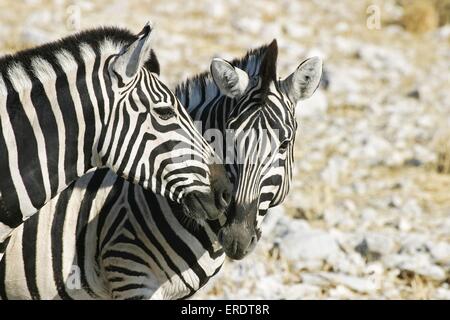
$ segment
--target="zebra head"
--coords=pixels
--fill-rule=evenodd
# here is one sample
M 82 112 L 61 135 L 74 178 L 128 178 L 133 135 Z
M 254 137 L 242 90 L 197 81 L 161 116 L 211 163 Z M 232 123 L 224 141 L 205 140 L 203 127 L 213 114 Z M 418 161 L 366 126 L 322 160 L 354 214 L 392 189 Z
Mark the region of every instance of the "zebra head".
M 105 69 L 105 78 L 110 79 L 111 87 L 105 90 L 111 90 L 112 104 L 110 115 L 106 118 L 103 138 L 99 146 L 100 165 L 107 166 L 124 178 L 156 193 L 182 204 L 186 215 L 197 220 L 215 219 L 223 213 L 228 205 L 231 197 L 231 187 L 222 164 L 219 164 L 212 149 L 199 133 L 187 112 L 175 96 L 158 78 L 159 66 L 150 45 L 151 26 L 147 24 L 132 43 L 124 46 L 120 52 L 111 56 Z
M 228 256 L 234 259 L 241 259 L 253 250 L 261 235 L 261 222 L 268 209 L 281 203 L 288 192 L 292 178 L 292 173 L 294 142 L 297 126 L 294 113 L 297 102 L 311 96 L 318 87 L 322 72 L 322 61 L 318 58 L 312 58 L 302 62 L 294 72 L 283 81 L 276 78 L 277 44 L 275 39 L 270 45 L 262 48 L 255 54 L 250 54 L 244 71 L 237 66 L 222 59 L 214 59 L 211 65 L 212 77 L 222 92 L 234 101 L 234 106 L 226 123 L 226 127 L 234 133 L 234 162 L 226 166 L 234 186 L 232 201 L 227 212 L 227 221 L 218 234 L 218 238 Z

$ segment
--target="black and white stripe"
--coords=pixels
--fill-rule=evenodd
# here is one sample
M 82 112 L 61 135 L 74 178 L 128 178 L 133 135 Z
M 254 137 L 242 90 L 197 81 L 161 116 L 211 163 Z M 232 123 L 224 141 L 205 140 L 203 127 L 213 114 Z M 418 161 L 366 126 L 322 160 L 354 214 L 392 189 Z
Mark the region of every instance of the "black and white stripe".
M 228 203 L 217 199 L 217 194 L 222 195 L 228 184 L 224 171 L 216 168 L 211 172 L 214 155 L 207 142 L 203 139 L 189 116 L 176 97 L 158 78 L 159 68 L 158 62 L 150 47 L 151 28 L 147 24 L 140 34 L 134 35 L 125 30 L 114 28 L 104 28 L 83 32 L 46 45 L 0 58 L 0 243 L 4 241 L 11 231 L 36 212 L 74 181 L 90 170 L 99 167 L 109 167 L 120 176 L 184 205 L 187 213 L 197 208 L 187 196 L 194 192 L 198 196 L 203 196 L 210 205 L 208 213 L 195 217 L 200 219 L 217 217 Z M 212 180 L 217 181 L 216 186 L 211 186 Z
M 233 145 L 233 153 L 240 149 L 242 158 L 226 166 L 234 185 L 233 199 L 226 221 L 210 221 L 200 224 L 185 217 L 180 205 L 123 180 L 110 171 L 98 170 L 79 180 L 13 234 L 4 259 L 0 265 L 0 296 L 5 299 L 69 298 L 110 299 L 168 299 L 185 298 L 193 294 L 221 269 L 226 254 L 239 259 L 253 248 L 226 247 L 229 232 L 238 232 L 235 237 L 247 237 L 241 233 L 260 236 L 259 220 L 264 216 L 268 207 L 276 205 L 285 197 L 291 180 L 292 146 L 296 127 L 294 117 L 295 97 L 284 82 L 267 78 L 267 70 L 276 65 L 276 43 L 249 52 L 243 59 L 230 63 L 214 60 L 212 67 L 214 78 L 209 74 L 203 74 L 178 87 L 176 93 L 195 119 L 202 120 L 204 133 L 213 128 L 223 133 L 232 128 L 239 139 L 224 142 Z M 264 128 L 275 140 L 276 150 L 267 151 L 261 137 Z M 79 285 L 73 290 L 74 274 L 70 272 L 74 265 L 80 270 Z M 246 213 L 236 212 L 240 206 L 247 206 L 249 202 L 253 205 Z M 223 82 L 232 79 L 227 72 L 231 70 L 239 73 L 233 82 Z M 296 72 L 304 72 L 304 67 L 312 63 L 307 61 Z M 214 63 L 226 63 L 224 69 Z M 309 86 L 317 86 L 314 80 Z M 261 157 L 254 157 L 258 151 Z M 275 129 L 283 132 L 275 134 Z

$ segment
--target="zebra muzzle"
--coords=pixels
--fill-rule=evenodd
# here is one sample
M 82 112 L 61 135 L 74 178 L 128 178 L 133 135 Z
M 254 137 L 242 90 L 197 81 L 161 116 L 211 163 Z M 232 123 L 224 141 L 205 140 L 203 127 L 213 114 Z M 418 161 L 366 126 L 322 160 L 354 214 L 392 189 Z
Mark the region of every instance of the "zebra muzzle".
M 230 258 L 236 260 L 240 260 L 252 252 L 258 242 L 258 238 L 256 233 L 251 232 L 248 228 L 243 226 L 239 224 L 233 224 L 222 228 L 218 233 L 218 241 L 222 246 L 226 255 Z

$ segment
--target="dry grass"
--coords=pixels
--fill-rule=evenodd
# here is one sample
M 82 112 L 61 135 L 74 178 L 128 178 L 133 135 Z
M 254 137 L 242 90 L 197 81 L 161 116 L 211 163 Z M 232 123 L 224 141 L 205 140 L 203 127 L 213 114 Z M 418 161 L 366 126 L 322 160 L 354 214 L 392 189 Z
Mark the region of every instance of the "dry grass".
M 424 300 L 428 300 L 432 298 L 435 290 L 435 286 L 432 281 L 423 277 L 412 272 L 407 271 L 403 270 L 399 275 L 399 285 L 401 282 L 406 289 L 407 289 L 403 291 L 403 297 L 401 297 L 405 299 Z
M 404 1 L 403 8 L 404 6 L 404 14 L 401 20 L 401 24 L 406 30 L 410 32 L 419 34 L 434 30 L 438 27 L 439 23 L 439 15 L 433 1 L 429 0 L 417 0 L 413 1 Z
M 436 165 L 436 169 L 438 173 L 450 174 L 450 130 L 448 127 L 446 130 L 442 130 L 437 132 L 435 137 L 433 143 L 434 148 L 438 157 Z
M 398 23 L 402 25 L 407 31 L 419 34 L 435 30 L 438 26 L 442 26 L 450 23 L 450 0 L 400 0 L 399 2 L 404 10 L 403 18 Z
M 435 0 L 435 6 L 437 11 L 439 15 L 439 25 L 442 26 L 448 24 L 450 24 L 450 0 Z

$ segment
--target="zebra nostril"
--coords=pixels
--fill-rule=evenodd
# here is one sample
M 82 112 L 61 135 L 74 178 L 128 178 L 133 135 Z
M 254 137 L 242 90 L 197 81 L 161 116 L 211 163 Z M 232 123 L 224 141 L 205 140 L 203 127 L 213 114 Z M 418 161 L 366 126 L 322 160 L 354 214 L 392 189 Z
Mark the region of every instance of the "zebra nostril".
M 253 235 L 246 250 L 246 254 L 250 251 L 255 247 L 258 240 L 256 235 Z

